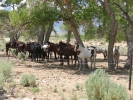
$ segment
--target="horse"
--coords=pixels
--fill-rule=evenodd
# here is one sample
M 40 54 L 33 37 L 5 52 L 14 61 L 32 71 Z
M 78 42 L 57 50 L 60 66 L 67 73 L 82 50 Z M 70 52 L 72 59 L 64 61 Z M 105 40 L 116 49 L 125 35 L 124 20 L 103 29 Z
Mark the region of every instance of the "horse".
M 93 46 L 87 46 L 87 48 L 91 48 L 89 47 L 94 48 L 96 48 L 96 53 L 98 54 L 102 53 L 104 57 L 104 60 L 108 59 L 107 58 L 107 50 L 104 48 L 97 47 Z
M 67 59 L 68 63 L 69 66 L 69 56 L 71 56 L 71 60 L 73 55 L 74 57 L 75 63 L 76 65 L 77 57 L 77 52 L 74 51 L 74 45 L 68 44 L 70 43 L 65 43 L 61 41 L 60 41 L 58 46 L 57 47 L 57 53 L 60 57 L 61 63 L 62 66 L 63 64 L 63 57 L 61 56 L 64 56 L 64 59 Z M 73 59 L 72 62 L 73 64 Z
M 42 61 L 44 57 L 45 60 L 47 58 L 48 48 L 48 44 L 45 44 L 41 47 L 42 51 Z
M 115 65 L 115 66 L 118 70 L 118 65 L 120 54 L 119 50 L 119 46 L 115 46 L 113 49 L 113 58 Z
M 79 69 L 80 71 L 83 63 L 83 70 L 85 70 L 85 59 L 92 59 L 90 58 L 95 57 L 93 58 L 94 62 L 94 69 L 95 67 L 95 62 L 96 52 L 95 48 L 88 48 L 90 49 L 82 47 L 78 42 L 75 42 L 74 49 L 75 52 L 78 52 L 79 63 L 80 65 Z M 92 68 L 92 61 L 91 63 L 91 70 Z
M 6 55 L 8 55 L 9 48 L 11 48 L 16 49 L 18 46 L 19 45 L 23 43 L 24 42 L 16 41 L 13 42 L 10 41 L 5 44 L 6 48 Z
M 31 59 L 36 61 L 40 61 L 39 57 L 40 58 L 41 58 L 42 48 L 41 50 L 41 45 L 39 43 L 33 42 L 29 42 L 26 44 L 26 48 L 29 53 L 29 57 L 31 57 Z

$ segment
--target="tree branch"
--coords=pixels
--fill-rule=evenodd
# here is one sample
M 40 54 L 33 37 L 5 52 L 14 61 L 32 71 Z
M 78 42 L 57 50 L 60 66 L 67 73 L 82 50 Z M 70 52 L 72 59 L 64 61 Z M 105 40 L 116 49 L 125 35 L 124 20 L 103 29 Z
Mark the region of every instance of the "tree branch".
M 132 25 L 133 25 L 133 22 L 130 17 L 128 13 L 128 12 L 125 11 L 119 4 L 115 3 L 112 4 L 114 4 L 121 10 L 126 17 L 127 18 L 123 17 Z

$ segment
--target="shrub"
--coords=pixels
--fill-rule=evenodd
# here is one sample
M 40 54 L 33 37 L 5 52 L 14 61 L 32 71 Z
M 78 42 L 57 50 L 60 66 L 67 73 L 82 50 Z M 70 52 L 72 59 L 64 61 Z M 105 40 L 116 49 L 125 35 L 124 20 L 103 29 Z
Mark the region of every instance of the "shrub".
M 36 79 L 34 75 L 30 75 L 28 78 L 28 82 L 30 86 L 35 87 L 36 85 Z
M 36 85 L 36 80 L 34 75 L 23 75 L 20 81 L 20 84 L 24 86 L 28 86 L 35 87 Z
M 75 86 L 78 91 L 80 88 L 79 83 L 76 83 L 76 86 Z
M 94 73 L 90 74 L 90 75 L 86 82 L 85 83 L 87 95 L 89 100 L 129 100 L 128 95 L 126 92 L 126 89 L 122 86 L 115 83 L 110 80 L 108 75 L 107 72 L 106 74 L 104 70 L 100 69 L 96 70 Z
M 33 93 L 38 93 L 40 91 L 39 87 L 30 87 L 29 90 Z
M 13 65 L 11 61 L 6 62 L 8 61 L 0 61 L 0 73 L 4 73 L 3 74 L 6 79 L 11 76 L 12 71 L 12 67 Z
M 20 84 L 23 86 L 29 86 L 28 79 L 28 75 L 23 75 L 20 81 Z
M 24 60 L 25 56 L 24 58 L 24 55 L 19 52 L 18 55 L 18 59 L 20 60 Z
M 4 87 L 5 79 L 4 74 L 2 73 L 0 73 L 0 90 Z

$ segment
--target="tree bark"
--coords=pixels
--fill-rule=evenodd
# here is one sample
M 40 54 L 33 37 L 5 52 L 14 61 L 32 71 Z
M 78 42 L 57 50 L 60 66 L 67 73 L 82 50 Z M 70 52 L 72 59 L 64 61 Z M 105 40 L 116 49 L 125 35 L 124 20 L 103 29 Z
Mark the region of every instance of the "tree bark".
M 67 39 L 67 43 L 71 42 L 70 41 L 71 34 L 71 30 L 68 30 L 67 35 L 68 35 Z
M 128 50 L 127 51 L 127 58 L 126 62 L 124 66 L 124 68 L 129 69 L 131 64 L 130 65 L 131 56 L 132 58 L 131 50 L 133 50 L 133 43 L 132 45 L 133 37 L 133 26 L 131 26 L 130 33 L 126 38 Z
M 129 16 L 127 8 L 126 9 L 125 11 L 120 5 L 115 3 L 115 4 L 122 12 L 126 17 L 124 17 L 131 26 L 130 29 L 130 31 L 129 36 L 128 34 L 126 38 L 128 50 L 127 53 L 127 60 L 125 65 L 123 66 L 128 69 L 129 67 L 130 69 L 130 62 L 132 55 L 131 56 L 131 51 L 133 47 L 132 40 L 133 42 L 133 22 L 130 16 Z M 127 6 L 126 5 L 126 7 L 127 7 Z
M 14 33 L 12 32 L 10 32 L 10 42 L 15 42 L 16 41 L 15 38 Z
M 111 25 L 112 26 L 111 33 L 109 33 L 109 38 L 108 53 L 108 67 L 110 70 L 114 70 L 114 65 L 115 67 L 114 63 L 113 58 L 113 49 L 116 36 L 117 35 L 118 23 L 115 18 L 114 14 L 111 10 L 108 4 L 108 1 L 106 0 L 102 1 L 104 0 L 98 0 L 104 8 L 108 14 L 110 19 Z
M 44 44 L 48 41 L 49 41 L 50 36 L 53 29 L 53 26 L 54 22 L 52 22 L 49 26 L 47 32 L 45 36 L 44 43 Z
M 71 18 L 69 21 L 69 23 L 70 27 L 73 32 L 74 36 L 77 42 L 78 40 L 79 43 L 80 44 L 84 47 L 83 43 L 80 37 L 79 33 L 77 29 L 76 23 L 75 23 L 74 19 Z
M 42 45 L 43 45 L 44 37 L 45 30 L 45 26 L 41 26 L 39 29 L 38 34 L 38 43 Z

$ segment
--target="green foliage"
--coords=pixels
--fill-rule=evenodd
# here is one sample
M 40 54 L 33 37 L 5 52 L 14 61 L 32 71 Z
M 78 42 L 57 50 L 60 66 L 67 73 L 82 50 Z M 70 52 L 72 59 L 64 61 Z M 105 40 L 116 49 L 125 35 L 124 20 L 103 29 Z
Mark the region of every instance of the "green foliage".
M 11 4 L 11 3 L 14 4 L 18 4 L 23 0 L 6 0 L 6 2 L 4 3 Z
M 54 88 L 53 92 L 57 93 L 58 91 L 57 92 L 57 87 L 54 87 Z
M 35 87 L 36 85 L 36 79 L 34 75 L 29 75 L 28 80 L 28 82 L 30 86 Z
M 24 60 L 25 56 L 21 53 L 19 51 L 18 56 L 19 61 L 20 60 Z
M 0 61 L 0 89 L 2 89 L 6 81 L 6 78 L 7 80 L 10 76 L 11 78 L 12 68 L 12 62 L 8 61 L 9 62 L 5 61 Z
M 16 82 L 11 82 L 8 84 L 10 89 L 11 88 L 12 88 L 16 86 Z
M 4 41 L 0 41 L 0 51 L 4 51 L 5 49 L 5 45 Z
M 22 86 L 26 86 L 35 87 L 36 85 L 36 80 L 34 75 L 23 75 L 20 81 L 20 83 Z
M 1 90 L 4 86 L 5 82 L 5 78 L 3 73 L 0 73 L 0 88 Z
M 80 88 L 80 87 L 79 83 L 76 83 L 76 86 L 75 86 L 78 91 Z
M 41 2 L 37 1 L 35 6 L 34 9 L 33 8 L 30 14 L 30 21 L 33 25 L 38 26 L 45 25 L 49 23 L 50 22 L 52 22 L 58 19 L 59 19 L 60 13 L 58 12 L 60 11 L 56 9 L 58 8 L 49 5 L 49 4 L 45 2 L 43 3 L 39 3 Z
M 72 95 L 74 96 L 70 99 L 73 100 L 78 100 L 78 99 L 76 95 Z
M 28 75 L 23 75 L 20 81 L 20 84 L 23 86 L 29 86 L 28 79 Z
M 89 75 L 89 77 L 85 83 L 87 95 L 89 100 L 129 100 L 128 95 L 125 88 L 122 86 L 115 83 L 110 80 L 108 75 L 107 72 L 106 74 L 104 70 L 100 69 L 97 70 L 93 73 Z
M 40 91 L 39 87 L 29 87 L 29 90 L 33 93 L 38 93 Z
M 0 61 L 0 73 L 4 73 L 3 74 L 5 78 L 9 78 L 12 72 L 12 69 L 13 65 L 11 61 L 6 62 L 8 61 Z

